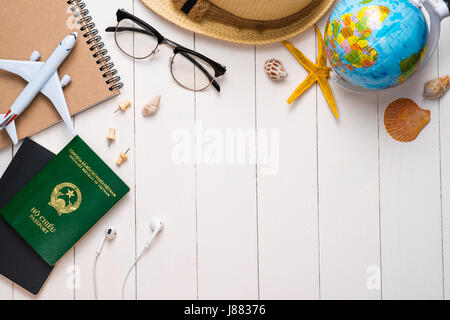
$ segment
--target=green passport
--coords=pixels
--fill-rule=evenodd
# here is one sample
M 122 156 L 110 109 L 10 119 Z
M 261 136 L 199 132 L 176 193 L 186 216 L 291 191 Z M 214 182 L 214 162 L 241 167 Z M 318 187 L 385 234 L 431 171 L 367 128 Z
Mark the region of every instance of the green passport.
M 119 200 L 129 192 L 129 188 L 91 149 L 78 135 L 45 167 L 6 205 L 0 210 L 0 214 L 51 267 L 84 236 Z

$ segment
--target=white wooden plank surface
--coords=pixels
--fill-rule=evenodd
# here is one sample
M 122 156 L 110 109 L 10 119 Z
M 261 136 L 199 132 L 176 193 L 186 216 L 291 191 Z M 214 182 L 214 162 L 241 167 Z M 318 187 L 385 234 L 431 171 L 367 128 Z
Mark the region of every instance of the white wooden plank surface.
M 271 132 L 270 136 L 264 135 L 258 140 L 259 150 L 266 151 L 268 161 L 259 161 L 258 166 L 259 262 L 261 299 L 319 299 L 319 266 L 317 185 L 316 90 L 315 86 L 290 107 L 285 101 L 307 75 L 305 70 L 284 46 L 276 44 L 257 48 L 256 70 L 257 88 L 257 132 L 264 130 Z M 287 68 L 288 78 L 278 83 L 269 80 L 264 73 L 263 66 L 266 60 L 274 57 L 281 60 Z M 315 54 L 314 31 L 311 29 L 290 41 L 298 48 L 304 48 L 304 54 L 312 58 Z M 269 138 L 273 135 L 276 143 L 271 145 Z
M 364 299 L 441 298 L 450 296 L 449 201 L 447 179 L 450 167 L 447 96 L 439 103 L 421 100 L 423 83 L 438 74 L 447 74 L 449 44 L 441 42 L 439 60 L 435 57 L 419 76 L 404 86 L 376 95 L 358 96 L 333 86 L 341 117 L 339 121 L 335 121 L 319 89 L 313 87 L 290 108 L 284 101 L 307 74 L 281 44 L 266 46 L 240 46 L 198 36 L 174 26 L 150 11 L 139 0 L 87 1 L 87 4 L 126 85 L 121 97 L 103 104 L 76 117 L 75 126 L 81 135 L 119 174 L 132 188 L 132 192 L 73 249 L 60 262 L 37 298 L 0 277 L 0 299 L 92 299 L 92 265 L 95 250 L 107 224 L 115 224 L 119 231 L 117 239 L 105 246 L 98 265 L 99 298 L 120 299 L 121 283 L 129 266 L 150 236 L 149 223 L 152 216 L 159 215 L 166 221 L 166 228 L 129 279 L 125 296 L 130 299 L 258 299 L 306 299 L 357 298 Z M 170 76 L 168 62 L 171 52 L 166 46 L 151 60 L 134 62 L 119 51 L 111 34 L 102 32 L 106 26 L 115 25 L 115 12 L 121 6 L 152 24 L 165 36 L 217 60 L 228 67 L 227 75 L 219 80 L 223 90 L 219 95 L 212 89 L 196 95 L 178 87 Z M 218 140 L 207 141 L 208 136 L 227 141 L 226 132 L 236 134 L 235 130 L 252 134 L 268 129 L 278 142 L 278 157 L 270 159 L 277 170 L 267 173 L 267 165 L 250 161 L 246 164 L 206 164 L 204 156 L 195 164 L 195 152 L 203 151 L 210 156 Z M 432 111 L 431 122 L 413 143 L 404 144 L 393 141 L 385 131 L 383 121 L 385 106 L 398 97 L 409 97 Z M 57 153 L 71 138 L 63 125 L 58 125 L 34 137 L 36 141 Z M 270 82 L 261 70 L 267 58 L 279 58 L 288 68 L 289 78 L 281 83 Z M 311 29 L 291 41 L 313 60 L 315 53 L 315 34 Z M 142 118 L 140 108 L 157 94 L 163 95 L 161 109 L 153 118 Z M 268 146 L 267 135 L 249 139 L 247 149 L 263 151 Z M 125 114 L 112 115 L 118 101 L 131 99 L 135 106 Z M 122 168 L 115 168 L 114 161 L 118 153 L 131 146 L 130 159 Z M 109 126 L 118 128 L 118 141 L 108 149 L 104 140 Z M 12 148 L 0 152 L 0 170 L 10 164 Z M 192 153 L 186 162 L 180 160 L 181 141 L 187 141 Z M 79 274 L 79 288 L 70 286 L 74 265 Z M 450 26 L 445 21 L 443 40 Z M 231 152 L 225 146 L 218 152 Z
M 367 284 L 369 276 L 368 269 L 380 267 L 379 252 L 378 163 L 377 94 L 359 95 L 347 92 L 333 84 L 333 90 L 339 109 L 340 117 L 337 121 L 332 115 L 331 111 L 319 87 L 318 92 L 318 161 L 319 213 L 321 297 L 325 299 L 380 299 L 381 291 Z M 326 20 L 322 19 L 319 29 L 324 30 Z
M 407 82 L 402 87 L 394 88 L 380 95 L 379 103 L 380 149 L 381 230 L 383 299 L 427 299 L 443 297 L 441 208 L 440 191 L 439 116 L 437 102 L 423 100 L 422 95 L 424 82 L 437 76 L 437 60 L 435 55 L 427 66 L 423 68 L 421 74 Z M 384 127 L 384 113 L 388 104 L 401 97 L 411 98 L 424 108 L 431 110 L 431 121 L 414 142 L 405 144 L 397 142 L 390 138 Z
M 166 226 L 150 251 L 145 254 L 138 265 L 137 290 L 137 298 L 142 299 L 197 299 L 196 215 L 195 200 L 195 167 L 192 161 L 186 163 L 178 158 L 177 147 L 184 144 L 178 141 L 186 135 L 191 138 L 189 151 L 193 150 L 194 124 L 194 94 L 179 87 L 172 79 L 168 62 L 173 53 L 169 47 L 161 46 L 158 54 L 152 60 L 136 61 L 136 106 L 135 110 L 136 128 L 136 176 L 137 248 L 139 253 L 151 235 L 149 225 L 152 217 L 159 216 L 164 220 Z M 193 33 L 176 30 L 169 23 L 150 11 L 139 1 L 135 1 L 135 14 L 147 21 L 165 36 L 192 49 L 194 41 Z M 144 118 L 141 112 L 142 107 L 158 94 L 162 96 L 160 111 L 154 117 Z
M 256 191 L 256 165 L 239 163 L 238 156 L 245 157 L 236 145 L 228 146 L 232 138 L 227 137 L 227 132 L 255 130 L 255 47 L 222 43 L 197 35 L 194 49 L 227 66 L 227 75 L 219 80 L 222 88 L 221 94 L 211 90 L 196 95 L 196 150 L 198 154 L 202 153 L 201 160 L 197 165 L 197 205 L 198 227 L 198 294 L 200 299 L 230 298 L 239 299 L 258 299 L 257 228 Z M 235 153 L 233 164 L 224 163 L 225 159 Z M 249 146 L 254 145 L 256 141 L 249 139 Z M 224 140 L 224 147 L 217 146 Z

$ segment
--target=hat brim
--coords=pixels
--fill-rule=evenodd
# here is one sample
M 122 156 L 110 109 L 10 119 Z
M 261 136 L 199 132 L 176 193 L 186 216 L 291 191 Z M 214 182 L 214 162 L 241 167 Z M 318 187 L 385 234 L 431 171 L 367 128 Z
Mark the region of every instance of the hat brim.
M 207 36 L 236 43 L 247 44 L 268 44 L 288 39 L 303 32 L 311 27 L 322 17 L 323 17 L 332 6 L 335 0 L 313 0 L 310 6 L 304 9 L 305 14 L 292 24 L 278 28 L 268 28 L 263 30 L 259 30 L 248 28 L 240 28 L 205 18 L 202 22 L 195 22 L 182 12 L 174 7 L 172 0 L 140 0 L 150 9 L 167 20 L 185 29 Z

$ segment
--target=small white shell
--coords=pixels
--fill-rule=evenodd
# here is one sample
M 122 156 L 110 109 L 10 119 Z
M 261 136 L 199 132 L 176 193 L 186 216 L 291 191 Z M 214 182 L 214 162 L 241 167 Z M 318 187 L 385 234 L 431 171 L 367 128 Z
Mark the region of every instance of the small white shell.
M 287 73 L 286 69 L 282 63 L 282 62 L 276 59 L 270 59 L 265 62 L 264 69 L 266 74 L 269 78 L 269 79 L 277 81 L 280 80 L 287 78 Z
M 442 78 L 438 78 L 430 81 L 425 84 L 423 97 L 430 99 L 438 99 L 442 97 L 448 90 L 450 87 L 450 76 L 448 75 Z
M 147 104 L 143 106 L 142 113 L 144 117 L 152 116 L 153 115 L 159 111 L 160 104 L 161 100 L 161 96 L 159 95 L 155 97 Z

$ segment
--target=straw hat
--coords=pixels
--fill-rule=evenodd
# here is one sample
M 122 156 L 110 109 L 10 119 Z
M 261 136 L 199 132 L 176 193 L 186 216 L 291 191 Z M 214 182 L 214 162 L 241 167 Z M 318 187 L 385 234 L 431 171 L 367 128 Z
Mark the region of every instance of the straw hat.
M 181 27 L 197 33 L 228 41 L 247 44 L 264 44 L 278 42 L 294 36 L 313 26 L 333 5 L 334 0 L 140 0 L 149 8 L 166 19 Z

